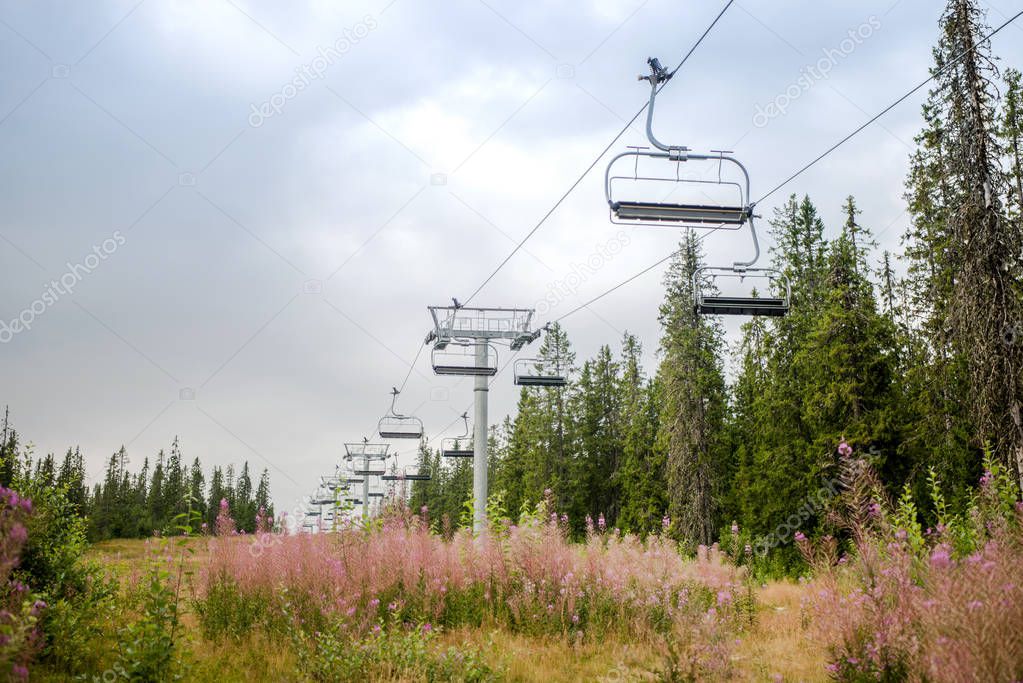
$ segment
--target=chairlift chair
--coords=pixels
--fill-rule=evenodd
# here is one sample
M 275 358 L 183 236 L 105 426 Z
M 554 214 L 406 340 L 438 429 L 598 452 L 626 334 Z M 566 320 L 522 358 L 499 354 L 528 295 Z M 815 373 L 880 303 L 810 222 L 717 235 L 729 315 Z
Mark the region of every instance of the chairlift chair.
M 387 481 L 427 481 L 431 479 L 429 472 L 424 472 L 416 467 L 404 467 L 406 468 L 397 469 L 382 476 L 382 480 Z
M 358 476 L 381 476 L 386 473 L 386 469 L 380 469 L 380 466 L 374 465 L 357 465 L 353 471 L 354 474 Z
M 692 283 L 694 299 L 694 311 L 698 315 L 783 316 L 789 311 L 791 298 L 791 285 L 786 276 L 779 270 L 753 267 L 760 257 L 760 247 L 752 217 L 750 218 L 750 230 L 754 248 L 754 254 L 751 260 L 735 262 L 731 267 L 700 267 L 693 274 Z M 737 280 L 744 285 L 747 280 L 767 281 L 767 291 L 774 292 L 768 296 L 760 296 L 754 288 L 749 296 L 721 295 L 714 285 L 719 278 L 726 280 Z
M 646 134 L 655 150 L 635 147 L 614 157 L 605 171 L 605 196 L 609 206 L 611 221 L 617 224 L 662 226 L 666 225 L 737 230 L 753 217 L 753 206 L 750 200 L 750 177 L 743 164 L 723 150 L 712 154 L 692 153 L 688 147 L 664 144 L 655 137 L 652 126 L 656 96 L 659 88 L 674 75 L 663 68 L 657 59 L 651 57 L 648 61 L 651 74 L 639 78 L 649 82 L 651 90 L 647 113 Z M 717 179 L 696 179 L 682 176 L 681 165 L 691 166 L 690 162 L 716 164 Z M 650 165 L 662 168 L 661 174 L 640 174 L 640 160 L 648 160 Z M 667 202 L 664 198 L 676 191 L 687 191 L 686 202 Z M 627 186 L 640 194 L 648 194 L 660 189 L 659 197 L 655 199 L 634 196 L 626 191 Z M 725 165 L 733 174 L 725 175 Z
M 558 361 L 552 361 L 535 358 L 515 360 L 514 369 L 514 384 L 520 386 L 545 387 L 561 387 L 567 385 L 567 380 L 565 370 Z
M 474 458 L 473 435 L 469 427 L 468 414 L 463 412 L 462 418 L 464 422 L 465 428 L 464 434 L 458 437 L 448 438 L 442 439 L 441 446 L 441 453 L 442 457 L 453 458 Z
M 382 439 L 421 439 L 424 432 L 423 422 L 415 416 L 404 415 L 396 411 L 396 400 L 400 391 L 395 386 L 392 390 L 392 402 L 389 412 L 378 421 L 378 433 Z
M 700 268 L 694 277 L 695 293 L 694 309 L 697 314 L 708 315 L 770 316 L 777 317 L 784 316 L 790 309 L 790 286 L 787 279 L 778 271 L 771 269 L 749 269 L 745 271 L 735 271 L 731 269 L 713 268 Z M 708 293 L 705 288 L 707 275 L 713 279 L 720 277 L 745 279 L 749 278 L 768 279 L 774 281 L 783 293 L 778 296 L 758 296 L 755 289 L 750 297 L 723 295 L 714 292 Z
M 448 341 L 442 344 L 439 340 L 434 346 L 431 353 L 431 358 L 434 371 L 437 375 L 472 376 L 493 376 L 497 374 L 498 368 L 498 353 L 492 344 L 481 342 L 455 341 Z M 478 347 L 481 343 L 487 351 L 482 358 L 478 352 Z

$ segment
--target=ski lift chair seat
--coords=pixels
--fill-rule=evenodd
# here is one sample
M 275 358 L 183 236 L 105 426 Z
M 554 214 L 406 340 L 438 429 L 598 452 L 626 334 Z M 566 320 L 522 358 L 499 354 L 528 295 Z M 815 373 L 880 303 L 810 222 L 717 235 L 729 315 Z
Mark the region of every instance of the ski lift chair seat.
M 777 317 L 783 316 L 789 311 L 789 305 L 786 299 L 775 297 L 739 297 L 717 296 L 703 296 L 696 305 L 696 313 L 704 315 L 772 316 Z
M 451 458 L 474 458 L 474 450 L 472 445 L 452 444 L 442 444 L 442 457 Z
M 611 209 L 615 217 L 620 220 L 636 220 L 703 225 L 731 225 L 740 226 L 745 223 L 749 215 L 748 208 L 732 206 L 722 206 L 625 201 L 619 201 L 611 203 Z

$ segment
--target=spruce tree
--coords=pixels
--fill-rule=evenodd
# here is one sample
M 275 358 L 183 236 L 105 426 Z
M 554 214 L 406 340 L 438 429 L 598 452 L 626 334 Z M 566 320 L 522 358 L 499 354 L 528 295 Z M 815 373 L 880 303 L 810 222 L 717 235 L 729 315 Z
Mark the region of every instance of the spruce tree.
M 724 429 L 727 407 L 727 400 L 721 357 L 724 345 L 720 321 L 697 316 L 694 310 L 693 274 L 702 262 L 698 243 L 692 231 L 687 231 L 665 277 L 666 294 L 660 312 L 663 335 L 661 343 L 662 362 L 659 371 L 662 401 L 656 447 L 666 460 L 669 513 L 674 533 L 690 545 L 711 543 L 719 525 L 719 500 L 723 484 L 722 475 L 729 457 Z
M 621 399 L 622 447 L 622 463 L 615 475 L 615 484 L 621 495 L 621 512 L 616 524 L 625 530 L 642 535 L 658 531 L 667 508 L 664 459 L 662 453 L 653 448 L 658 422 L 657 412 L 658 400 L 655 384 L 646 377 L 641 364 L 642 346 L 634 335 L 626 333 L 623 338 L 621 357 L 622 373 L 618 389 Z
M 990 44 L 982 39 L 986 30 L 982 12 L 974 0 L 950 0 L 941 20 L 941 37 L 934 52 L 936 79 L 924 111 L 927 125 L 915 157 L 909 185 L 914 225 L 908 237 L 916 275 L 922 279 L 917 296 L 928 331 L 934 334 L 933 384 L 969 398 L 961 409 L 956 400 L 942 400 L 936 407 L 944 410 L 947 431 L 955 431 L 965 416 L 974 452 L 972 464 L 977 466 L 979 449 L 989 446 L 1023 478 L 1023 397 L 1021 345 L 1005 343 L 1005 329 L 1023 318 L 1023 229 L 1006 215 L 1011 193 L 1000 165 L 1002 156 L 994 81 L 998 74 L 990 55 Z

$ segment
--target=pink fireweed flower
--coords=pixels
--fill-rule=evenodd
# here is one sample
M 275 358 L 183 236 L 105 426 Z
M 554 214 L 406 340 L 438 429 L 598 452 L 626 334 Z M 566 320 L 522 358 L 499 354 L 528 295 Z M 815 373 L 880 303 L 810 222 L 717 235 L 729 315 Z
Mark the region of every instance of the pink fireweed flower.
M 807 540 L 807 537 L 800 531 L 796 531 L 794 537 L 794 539 L 798 542 L 803 542 Z
M 847 458 L 853 454 L 853 448 L 843 439 L 838 446 L 838 454 L 844 458 Z
M 9 537 L 15 544 L 19 545 L 27 541 L 28 535 L 26 527 L 19 523 L 15 523 L 9 531 Z
M 424 624 L 423 623 L 422 630 L 424 633 L 430 633 L 433 629 L 432 630 L 432 625 L 428 622 Z
M 369 605 L 371 608 L 375 608 L 379 606 L 380 604 L 380 600 L 376 598 L 375 598 L 370 601 Z
M 598 529 L 602 532 L 606 530 L 606 521 L 604 515 L 601 513 L 598 517 L 597 523 Z
M 990 470 L 986 470 L 980 479 L 980 484 L 983 486 L 989 485 L 993 480 L 993 474 Z
M 579 615 L 577 614 L 573 614 L 572 617 L 572 623 L 574 624 L 578 624 L 580 619 Z
M 739 531 L 739 528 L 736 522 L 733 521 L 731 525 L 731 533 L 734 537 L 734 535 L 738 535 Z
M 731 594 L 727 591 L 719 591 L 717 594 L 717 601 L 718 605 L 726 605 L 731 603 L 732 599 Z
M 665 532 L 666 531 L 668 530 L 671 524 L 671 521 L 669 516 L 665 515 L 662 519 L 662 528 Z

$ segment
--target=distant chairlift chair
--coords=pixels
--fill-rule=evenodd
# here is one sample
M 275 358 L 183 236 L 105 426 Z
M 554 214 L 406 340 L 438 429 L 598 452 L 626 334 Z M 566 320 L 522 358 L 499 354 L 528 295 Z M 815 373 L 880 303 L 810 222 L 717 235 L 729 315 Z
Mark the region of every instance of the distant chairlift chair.
M 451 458 L 474 458 L 473 435 L 469 427 L 468 414 L 463 412 L 462 418 L 466 427 L 462 436 L 443 439 L 441 443 L 441 453 L 442 457 Z
M 421 439 L 424 432 L 423 423 L 418 417 L 400 414 L 396 410 L 396 400 L 400 391 L 395 386 L 392 390 L 392 402 L 389 412 L 378 421 L 378 433 L 382 439 Z
M 419 468 L 413 467 L 407 467 L 394 470 L 382 476 L 382 480 L 387 481 L 427 481 L 431 479 L 429 472 L 422 472 Z

